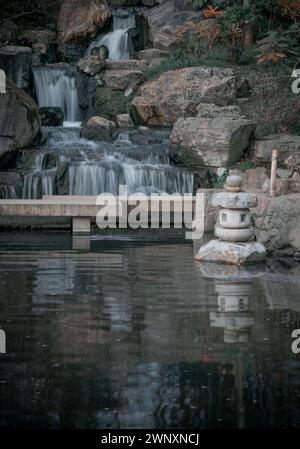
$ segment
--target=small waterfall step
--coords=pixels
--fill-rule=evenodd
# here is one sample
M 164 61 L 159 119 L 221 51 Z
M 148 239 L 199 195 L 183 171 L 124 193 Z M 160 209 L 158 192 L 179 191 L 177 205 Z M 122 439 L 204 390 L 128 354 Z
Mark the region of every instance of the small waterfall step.
M 45 141 L 47 146 L 51 146 L 62 143 L 73 142 L 80 139 L 80 127 L 49 127 L 41 126 L 41 130 L 43 141 Z
M 39 107 L 60 107 L 64 113 L 65 125 L 71 124 L 75 124 L 79 125 L 80 121 L 80 114 L 75 75 L 65 67 L 55 64 L 53 65 L 37 66 L 33 67 L 34 83 Z
M 128 32 L 131 28 L 136 28 L 136 23 L 135 14 L 130 14 L 125 10 L 118 10 L 114 11 L 113 18 L 113 31 L 105 35 L 101 35 L 96 38 L 96 40 L 91 43 L 87 50 L 86 55 L 88 56 L 92 54 L 94 49 L 100 48 L 102 46 L 107 46 L 109 53 L 109 59 L 116 60 L 123 60 L 130 59 Z

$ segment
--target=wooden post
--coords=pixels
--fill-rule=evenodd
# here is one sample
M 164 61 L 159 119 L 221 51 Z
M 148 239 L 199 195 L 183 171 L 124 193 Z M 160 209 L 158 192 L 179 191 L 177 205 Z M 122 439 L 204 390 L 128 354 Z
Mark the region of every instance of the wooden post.
M 273 150 L 272 155 L 271 175 L 270 186 L 270 193 L 271 197 L 275 197 L 276 195 L 276 184 L 277 172 L 278 162 L 279 150 Z

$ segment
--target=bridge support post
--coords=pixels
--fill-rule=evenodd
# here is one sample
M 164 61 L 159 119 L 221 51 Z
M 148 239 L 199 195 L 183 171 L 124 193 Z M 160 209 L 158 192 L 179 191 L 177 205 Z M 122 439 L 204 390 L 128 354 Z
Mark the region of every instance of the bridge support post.
M 73 234 L 72 241 L 72 249 L 78 251 L 90 251 L 91 249 L 91 243 L 90 236 L 86 234 L 78 235 L 80 234 Z
M 90 234 L 91 228 L 91 222 L 90 218 L 86 217 L 73 217 L 72 222 L 72 230 L 73 234 Z

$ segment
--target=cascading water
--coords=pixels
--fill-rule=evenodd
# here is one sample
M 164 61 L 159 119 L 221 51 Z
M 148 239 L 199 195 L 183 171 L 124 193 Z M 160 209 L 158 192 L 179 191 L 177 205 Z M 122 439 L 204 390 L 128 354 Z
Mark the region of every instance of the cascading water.
M 102 193 L 108 193 L 119 194 L 119 185 L 126 185 L 129 194 L 139 192 L 147 194 L 167 192 L 168 193 L 192 193 L 193 189 L 193 176 L 185 171 L 177 169 L 171 166 L 168 158 L 165 153 L 165 148 L 161 145 L 152 146 L 145 154 L 141 154 L 141 148 L 131 143 L 128 136 L 123 135 L 112 144 L 101 143 L 92 151 L 86 152 L 84 142 L 80 154 L 83 160 L 72 162 L 70 168 L 70 195 L 96 195 Z M 98 160 L 94 159 L 98 156 Z
M 91 43 L 87 51 L 87 53 L 89 56 L 94 48 L 98 48 L 102 46 L 106 46 L 109 51 L 109 59 L 122 60 L 130 58 L 128 40 L 128 30 L 136 27 L 135 15 L 123 15 L 119 13 L 114 15 L 113 24 L 113 31 L 109 33 L 104 36 L 102 35 L 98 37 L 95 41 Z
M 54 182 L 56 174 L 56 167 L 46 169 L 47 161 L 49 154 L 46 152 L 38 152 L 36 155 L 34 164 L 33 171 L 25 175 L 23 189 L 23 195 L 22 195 L 24 199 L 37 199 L 44 195 L 53 195 L 53 190 Z
M 0 188 L 0 199 L 17 199 L 17 194 L 14 186 L 12 185 L 1 185 Z
M 147 194 L 167 192 L 168 193 L 192 193 L 192 178 L 187 173 L 175 170 L 170 166 L 156 163 L 152 158 L 144 161 L 134 161 L 127 158 L 119 158 L 116 156 L 107 156 L 98 164 L 86 162 L 72 165 L 70 171 L 70 187 L 71 195 L 95 195 L 108 192 L 118 195 L 120 185 L 126 185 L 129 194 L 139 192 Z
M 35 199 L 46 195 L 61 194 L 61 185 L 57 180 L 64 176 L 63 185 L 63 194 L 80 195 L 97 195 L 103 193 L 109 193 L 118 194 L 120 185 L 126 185 L 128 193 L 142 192 L 147 194 L 156 193 L 193 193 L 193 176 L 185 171 L 171 166 L 170 162 L 166 154 L 167 142 L 159 138 L 155 144 L 144 144 L 134 145 L 127 133 L 121 133 L 113 143 L 95 142 L 80 138 L 80 127 L 70 127 L 71 123 L 78 122 L 80 118 L 75 76 L 63 67 L 55 66 L 40 66 L 34 68 L 34 80 L 39 106 L 48 107 L 52 106 L 62 108 L 65 114 L 65 120 L 64 127 L 56 127 L 44 132 L 48 133 L 45 145 L 37 154 L 31 172 L 25 175 L 23 191 L 23 198 Z M 90 54 L 93 48 L 104 45 L 108 47 L 111 59 L 129 59 L 128 30 L 135 27 L 135 16 L 118 12 L 114 17 L 113 32 L 99 38 L 91 44 L 87 52 Z
M 80 121 L 80 117 L 77 91 L 75 79 L 75 76 L 70 74 L 63 68 L 47 66 L 40 66 L 33 68 L 34 81 L 39 107 L 59 107 L 64 111 L 65 121 L 65 125 L 74 124 Z
M 119 194 L 119 185 L 126 185 L 129 194 L 139 192 L 147 194 L 165 192 L 170 193 L 192 193 L 193 187 L 193 176 L 187 172 L 171 166 L 166 153 L 167 146 L 165 142 L 154 144 L 134 145 L 130 140 L 130 136 L 125 133 L 120 134 L 114 142 L 110 143 L 100 142 L 98 143 L 81 138 L 78 129 L 58 128 L 53 128 L 49 134 L 44 148 L 37 153 L 32 171 L 25 176 L 23 192 L 23 198 L 35 199 L 45 195 L 60 194 L 54 186 L 59 165 L 63 163 L 67 166 L 69 185 L 69 195 L 97 195 L 101 193 L 108 193 Z

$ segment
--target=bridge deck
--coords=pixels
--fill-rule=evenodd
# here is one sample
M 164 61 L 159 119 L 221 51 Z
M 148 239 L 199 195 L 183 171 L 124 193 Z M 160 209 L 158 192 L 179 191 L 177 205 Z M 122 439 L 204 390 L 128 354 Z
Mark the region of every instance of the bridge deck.
M 74 233 L 89 233 L 91 219 L 96 219 L 98 213 L 103 206 L 97 204 L 97 196 L 45 196 L 41 199 L 37 200 L 18 199 L 12 200 L 13 199 L 0 200 L 0 216 L 15 217 L 68 217 L 72 219 Z M 182 214 L 182 199 L 175 200 L 173 196 L 171 203 L 166 197 L 159 196 L 155 197 L 155 202 L 153 197 L 147 199 L 141 199 L 136 196 L 128 198 L 127 205 L 127 211 L 128 213 L 138 205 L 140 210 L 150 213 L 170 214 L 172 219 L 177 214 Z M 203 189 L 197 201 L 198 218 L 202 221 L 201 225 L 204 230 L 205 224 L 206 209 L 209 202 L 209 198 L 215 190 L 207 190 Z M 192 198 L 184 204 L 184 211 L 188 213 L 193 213 L 195 209 L 196 200 Z M 119 218 L 119 212 L 117 208 L 116 217 Z M 118 205 L 119 198 L 115 197 Z
M 22 199 L 12 200 L 0 200 L 0 215 L 13 216 L 23 216 L 42 217 L 46 216 L 57 217 L 95 217 L 99 211 L 103 206 L 96 204 L 96 197 L 47 197 L 40 200 L 26 200 Z M 139 204 L 140 208 L 150 212 L 154 209 L 157 211 L 162 211 L 162 202 L 153 204 L 150 200 L 142 200 Z M 180 211 L 181 201 L 172 201 L 170 205 L 170 213 Z M 138 200 L 132 200 L 132 201 L 126 203 L 129 211 L 135 208 L 138 204 Z M 185 205 L 185 211 L 192 211 L 194 207 L 192 201 L 191 204 Z

